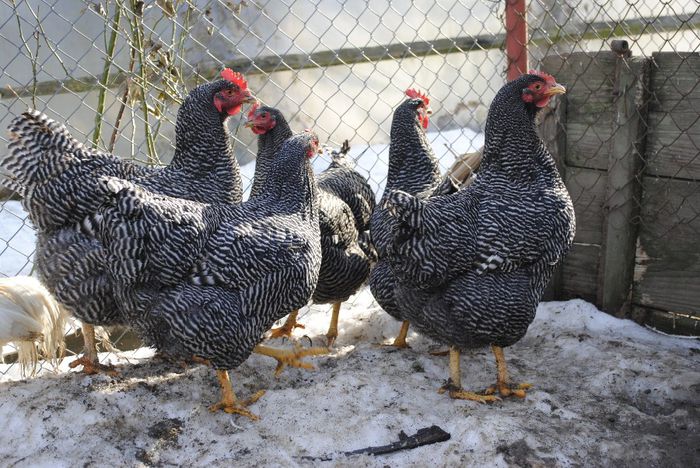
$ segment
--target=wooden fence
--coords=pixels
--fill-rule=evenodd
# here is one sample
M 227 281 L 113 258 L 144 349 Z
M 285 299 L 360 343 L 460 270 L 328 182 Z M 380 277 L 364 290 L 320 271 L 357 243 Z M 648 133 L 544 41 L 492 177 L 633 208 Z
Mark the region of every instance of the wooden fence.
M 649 57 L 632 57 L 623 41 L 615 41 L 614 51 L 551 56 L 544 59 L 543 68 L 567 86 L 568 93 L 542 117 L 540 131 L 556 159 L 574 201 L 577 219 L 577 231 L 573 248 L 550 285 L 549 298 L 564 299 L 580 297 L 617 316 L 630 318 L 671 333 L 700 335 L 700 53 L 659 52 Z

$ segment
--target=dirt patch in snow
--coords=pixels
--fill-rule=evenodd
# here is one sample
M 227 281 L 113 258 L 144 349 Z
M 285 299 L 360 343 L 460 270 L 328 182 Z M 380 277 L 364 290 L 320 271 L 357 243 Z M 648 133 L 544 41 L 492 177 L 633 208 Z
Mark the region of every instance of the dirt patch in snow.
M 222 413 L 212 414 L 206 408 L 220 397 L 215 372 L 202 366 L 184 368 L 153 359 L 149 349 L 119 355 L 119 377 L 87 376 L 66 371 L 67 361 L 58 373 L 47 372 L 23 382 L 11 369 L 0 383 L 0 458 L 5 466 L 192 465 L 281 466 L 474 466 L 694 466 L 700 458 L 700 344 L 695 340 L 664 336 L 609 316 L 582 301 L 543 303 L 525 339 L 505 351 L 513 380 L 535 384 L 525 400 L 507 400 L 491 405 L 451 400 L 436 391 L 448 376 L 447 358 L 428 354 L 441 347 L 425 338 L 409 333 L 410 349 L 402 351 L 376 346 L 394 337 L 400 325 L 380 310 L 365 290 L 341 311 L 340 336 L 333 354 L 316 359 L 317 372 L 286 369 L 278 380 L 273 377 L 274 360 L 254 355 L 232 374 L 236 394 L 243 399 L 264 387 L 268 393 L 250 409 L 262 418 L 257 422 Z M 435 423 L 453 436 L 446 442 L 384 456 L 337 456 L 330 462 L 304 460 L 300 457 L 326 455 L 394 442 L 402 430 L 409 434 Z M 495 364 L 489 349 L 464 352 L 462 360 L 463 385 L 470 390 L 482 389 L 495 381 Z M 330 315 L 327 307 L 314 307 L 299 318 L 313 344 L 322 344 Z

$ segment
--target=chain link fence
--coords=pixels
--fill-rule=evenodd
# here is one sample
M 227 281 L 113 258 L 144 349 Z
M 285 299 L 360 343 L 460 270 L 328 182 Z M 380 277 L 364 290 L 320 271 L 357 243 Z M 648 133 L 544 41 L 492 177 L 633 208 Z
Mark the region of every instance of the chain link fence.
M 489 104 L 506 79 L 506 29 L 504 25 L 506 2 L 485 0 L 389 2 L 269 0 L 166 0 L 144 1 L 35 0 L 29 1 L 0 0 L 0 97 L 4 110 L 0 124 L 5 129 L 12 118 L 30 106 L 65 124 L 78 140 L 147 164 L 168 163 L 173 148 L 175 114 L 187 91 L 200 83 L 215 78 L 225 65 L 243 73 L 258 99 L 283 111 L 293 129 L 314 128 L 321 140 L 336 146 L 348 138 L 357 167 L 380 195 L 386 175 L 391 114 L 408 87 L 418 87 L 430 94 L 433 111 L 429 137 L 444 169 L 452 166 L 455 156 L 479 149 L 483 143 L 483 129 Z M 649 310 L 675 312 L 691 321 L 700 311 L 696 308 L 683 309 L 693 297 L 663 302 L 639 284 L 669 281 L 678 289 L 700 276 L 700 254 L 697 246 L 700 203 L 700 125 L 694 104 L 700 104 L 698 52 L 700 45 L 700 6 L 695 0 L 630 2 L 622 0 L 531 0 L 527 6 L 528 50 L 531 68 L 543 67 L 572 90 L 565 109 L 550 113 L 556 120 L 547 138 L 560 145 L 554 149 L 576 202 L 579 231 L 570 262 L 561 271 L 556 297 L 582 297 L 601 305 L 602 257 L 613 248 L 602 239 L 611 236 L 608 224 L 621 222 L 640 227 L 628 235 L 636 252 L 628 266 L 634 270 L 624 303 L 637 308 L 636 317 L 645 322 Z M 616 164 L 609 156 L 615 137 L 630 126 L 614 125 L 616 58 L 609 51 L 613 39 L 626 39 L 634 57 L 653 57 L 645 70 L 658 70 L 653 54 L 673 63 L 670 72 L 645 74 L 641 84 L 647 105 L 635 107 L 639 129 L 632 146 L 642 164 L 632 169 L 633 177 L 619 187 L 608 182 Z M 35 235 L 19 202 L 3 192 L 0 203 L 0 275 L 31 274 Z M 246 190 L 252 178 L 256 148 L 254 135 L 242 126 L 240 115 L 229 123 Z M 659 256 L 644 247 L 661 243 L 673 232 L 682 250 L 663 254 L 684 258 L 686 268 L 649 265 Z M 630 216 L 611 218 L 608 213 L 617 190 L 632 186 Z M 654 280 L 654 268 L 672 272 Z M 318 171 L 326 167 L 328 159 L 314 162 Z M 4 348 L 3 355 L 12 355 L 11 347 Z

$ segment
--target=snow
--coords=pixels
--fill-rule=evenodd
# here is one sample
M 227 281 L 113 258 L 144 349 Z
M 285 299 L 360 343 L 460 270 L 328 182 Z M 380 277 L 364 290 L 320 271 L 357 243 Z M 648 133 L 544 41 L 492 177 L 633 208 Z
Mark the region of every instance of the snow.
M 275 362 L 256 354 L 231 373 L 235 390 L 242 399 L 264 387 L 268 393 L 250 409 L 262 419 L 256 422 L 223 413 L 211 414 L 206 408 L 220 396 L 213 370 L 203 366 L 181 367 L 154 360 L 148 348 L 119 354 L 120 376 L 113 378 L 67 373 L 67 358 L 58 374 L 46 369 L 39 377 L 20 381 L 16 369 L 0 368 L 0 416 L 4 426 L 0 440 L 0 459 L 12 466 L 69 466 L 109 461 L 112 465 L 175 464 L 257 466 L 425 466 L 427 462 L 439 466 L 603 466 L 694 466 L 698 453 L 700 370 L 700 345 L 697 340 L 666 336 L 610 316 L 581 300 L 542 303 L 527 336 L 505 351 L 512 379 L 535 384 L 525 400 L 509 399 L 490 405 L 452 400 L 436 391 L 448 375 L 447 358 L 428 354 L 441 347 L 414 333 L 408 334 L 412 349 L 402 350 L 377 346 L 392 339 L 400 326 L 377 306 L 366 288 L 341 309 L 338 343 L 330 355 L 312 359 L 319 370 L 286 369 L 277 380 L 273 376 Z M 435 423 L 453 436 L 446 442 L 378 457 L 361 456 L 348 458 L 337 453 L 396 441 L 401 430 L 411 434 Z M 494 382 L 496 364 L 487 348 L 462 354 L 462 377 L 464 388 L 478 390 Z M 315 306 L 299 314 L 306 329 L 296 331 L 297 342 L 308 347 L 304 332 L 316 346 L 322 344 L 330 315 L 328 306 Z M 308 461 L 299 457 L 337 454 L 332 462 Z M 279 339 L 271 345 L 291 346 Z
M 23 209 L 20 202 L 15 201 L 0 202 L 0 276 L 13 276 L 23 274 L 29 274 L 32 268 L 31 260 L 35 247 L 35 231 L 31 226 L 27 214 Z

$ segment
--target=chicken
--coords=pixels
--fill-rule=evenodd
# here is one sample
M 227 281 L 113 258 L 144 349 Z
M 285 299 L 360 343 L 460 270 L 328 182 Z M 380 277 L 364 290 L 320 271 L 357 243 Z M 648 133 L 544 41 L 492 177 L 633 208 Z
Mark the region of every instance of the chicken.
M 494 393 L 524 397 L 529 384 L 510 385 L 502 349 L 520 340 L 534 318 L 537 305 L 556 265 L 560 262 L 572 244 L 575 231 L 575 218 L 571 200 L 553 160 L 535 130 L 535 115 L 554 95 L 564 93 L 566 89 L 545 73 L 532 72 L 505 85 L 497 94 L 490 108 L 485 131 L 485 146 L 479 174 L 473 184 L 453 194 L 422 199 L 398 189 L 386 198 L 386 207 L 397 222 L 388 256 L 397 284 L 393 295 L 403 314 L 418 331 L 450 347 L 450 378 L 443 391 L 448 390 L 450 397 L 480 401 L 492 401 L 498 398 Z M 460 350 L 491 345 L 497 362 L 497 384 L 481 394 L 461 389 L 459 358 Z
M 243 103 L 254 100 L 242 75 L 225 68 L 221 80 L 199 86 L 192 91 L 179 110 L 176 126 L 176 149 L 171 163 L 163 168 L 146 168 L 96 150 L 87 148 L 72 138 L 65 127 L 36 111 L 25 112 L 11 123 L 10 153 L 0 160 L 0 167 L 6 178 L 0 182 L 23 196 L 23 204 L 39 233 L 35 260 L 39 277 L 62 306 L 84 323 L 85 355 L 72 364 L 83 365 L 86 372 L 111 371 L 98 363 L 93 325 L 111 325 L 123 323 L 112 290 L 112 285 L 105 273 L 105 253 L 94 235 L 91 217 L 103 202 L 96 194 L 100 176 L 112 176 L 135 181 L 154 192 L 205 202 L 240 203 L 242 195 L 240 171 L 230 146 L 226 120 L 239 112 Z
M 362 249 L 360 242 L 361 236 L 366 237 L 370 217 L 375 204 L 374 195 L 367 181 L 351 168 L 345 157 L 350 148 L 346 140 L 341 151 L 332 153 L 333 159 L 331 166 L 318 176 L 321 237 L 323 259 L 318 284 L 312 300 L 318 304 L 333 302 L 333 313 L 327 334 L 328 346 L 332 345 L 336 339 L 340 304 L 356 291 L 367 279 L 369 272 L 369 259 L 365 251 L 370 249 L 368 241 Z M 260 195 L 275 151 L 292 133 L 288 123 L 280 111 L 271 107 L 265 106 L 251 109 L 246 126 L 259 136 L 254 179 L 250 197 L 254 199 Z M 284 325 L 271 331 L 271 337 L 291 336 L 295 327 L 304 328 L 296 321 L 299 311 L 295 309 L 290 314 Z
M 287 121 L 278 109 L 266 106 L 261 107 L 255 104 L 251 108 L 248 115 L 248 119 L 245 125 L 254 133 L 258 136 L 258 147 L 254 177 L 250 195 L 251 199 L 261 195 L 269 169 L 273 163 L 274 156 L 285 141 L 293 135 L 293 133 Z
M 290 138 L 281 147 L 270 166 L 261 195 L 242 204 L 206 204 L 154 194 L 128 182 L 108 177 L 103 183 L 105 192 L 113 194 L 111 200 L 101 209 L 96 221 L 100 238 L 108 253 L 108 268 L 129 323 L 141 334 L 147 343 L 171 356 L 195 357 L 208 362 L 215 368 L 222 387 L 222 400 L 210 408 L 256 418 L 234 395 L 227 370 L 235 368 L 253 352 L 273 357 L 279 361 L 278 371 L 285 365 L 308 367 L 299 357 L 328 352 L 318 348 L 290 351 L 280 350 L 259 345 L 262 335 L 275 321 L 308 301 L 317 282 L 321 259 L 317 188 L 308 158 L 316 153 L 319 141 L 313 133 L 308 132 Z M 248 403 L 261 395 L 257 393 Z
M 328 348 L 333 345 L 338 335 L 338 322 L 341 305 L 364 284 L 369 275 L 372 258 L 371 247 L 368 242 L 362 243 L 361 239 L 367 236 L 370 218 L 376 203 L 374 194 L 366 179 L 354 170 L 346 157 L 350 147 L 346 140 L 341 150 L 332 152 L 332 161 L 328 168 L 318 176 L 322 259 L 318 283 L 312 299 L 315 304 L 332 304 L 333 308 L 331 320 L 326 335 Z M 289 336 L 295 327 L 304 327 L 296 322 L 298 311 L 294 310 L 283 326 L 272 331 L 272 337 Z
M 429 196 L 441 183 L 439 165 L 425 134 L 430 115 L 429 98 L 413 89 L 406 90 L 407 98 L 394 112 L 390 134 L 389 167 L 386 186 L 381 201 L 372 214 L 370 226 L 371 239 L 378 255 L 378 261 L 370 273 L 369 282 L 371 291 L 379 305 L 394 318 L 403 321 L 400 332 L 392 345 L 401 348 L 407 347 L 406 339 L 409 323 L 394 299 L 395 278 L 387 260 L 388 251 L 392 243 L 392 235 L 396 223 L 385 206 L 388 196 L 395 190 L 401 190 L 412 195 Z
M 66 320 L 66 314 L 44 286 L 36 278 L 25 276 L 0 278 L 0 347 L 10 342 L 14 342 L 17 348 L 18 358 L 23 376 L 34 375 L 40 354 L 56 367 L 58 357 L 62 356 L 65 348 L 64 335 Z

